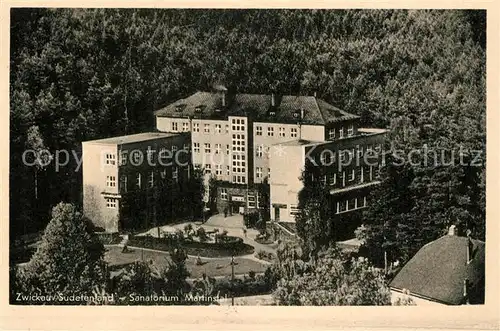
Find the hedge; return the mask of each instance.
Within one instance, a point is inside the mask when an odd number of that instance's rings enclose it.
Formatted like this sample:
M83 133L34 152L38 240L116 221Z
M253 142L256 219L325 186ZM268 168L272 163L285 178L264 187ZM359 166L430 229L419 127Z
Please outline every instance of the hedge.
M122 238L118 232L111 232L113 233L107 232L94 232L95 235L99 238L100 242L104 245L108 245L117 244L121 242Z

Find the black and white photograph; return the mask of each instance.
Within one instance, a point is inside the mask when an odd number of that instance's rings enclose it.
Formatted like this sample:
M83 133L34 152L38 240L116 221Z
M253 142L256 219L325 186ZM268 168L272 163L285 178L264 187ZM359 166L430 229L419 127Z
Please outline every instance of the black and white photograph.
M155 8L48 8L10 7L8 222L9 304L16 306L432 306L484 305L488 298L486 270L486 9L277 9Z

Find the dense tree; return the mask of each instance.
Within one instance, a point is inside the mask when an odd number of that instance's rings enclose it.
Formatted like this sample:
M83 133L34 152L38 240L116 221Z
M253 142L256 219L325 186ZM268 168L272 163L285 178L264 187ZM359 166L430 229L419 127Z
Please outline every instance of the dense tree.
M300 253L290 254L290 250L285 256L279 254L279 274L280 278L277 283L277 289L272 293L279 305L391 305L390 291L381 272L375 268L363 258L356 259L345 256L338 249L331 248L320 251L317 257L308 261L300 260Z
M311 255L315 255L322 249L329 246L334 237L334 225L332 215L334 215L333 204L327 184L321 180L323 173L323 167L314 166L310 160L307 160L301 176L303 187L298 195L298 205L299 213L296 217L296 229L302 245L302 249L305 256Z
M21 293L26 294L37 294L47 296L58 296L86 295L90 296L95 292L103 289L106 277L105 265L103 259L104 248L92 231L89 223L85 221L73 205L61 203L53 209L52 218L46 228L39 246L32 258L26 265L18 269L17 279L22 286ZM32 302L36 304L50 303L62 304L66 303L55 298L44 302Z

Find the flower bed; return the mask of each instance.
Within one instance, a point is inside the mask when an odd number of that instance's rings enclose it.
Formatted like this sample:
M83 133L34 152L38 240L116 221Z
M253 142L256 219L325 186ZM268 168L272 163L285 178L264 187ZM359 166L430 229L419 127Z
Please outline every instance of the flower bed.
M131 236L127 245L132 246L153 249L165 251L169 251L179 245L185 250L188 255L207 257L223 257L236 256L250 254L254 253L254 249L251 245L244 244L242 239L238 237L225 236L216 243L214 242L204 242L185 240L178 240L176 241L169 238L159 238L148 236Z

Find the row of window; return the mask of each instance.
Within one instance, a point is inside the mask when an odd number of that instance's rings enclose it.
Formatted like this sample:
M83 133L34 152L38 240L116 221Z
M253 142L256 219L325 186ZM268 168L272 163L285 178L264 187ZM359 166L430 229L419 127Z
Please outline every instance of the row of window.
M337 137L340 139L344 138L347 133L347 137L350 137L354 135L354 125L352 124L347 127L347 129L346 131L344 127L336 128L330 128L328 132L328 136L330 140L336 139Z
M128 176L123 174L120 178L120 188L123 192L127 192L128 188ZM147 176L147 183L148 183L147 187L151 188L155 186L155 180L156 180L154 171L150 171ZM106 186L109 188L116 188L116 176L106 176ZM143 188L143 177L141 173L137 173L135 176L135 186L140 189ZM172 180L177 182L179 178L179 171L178 167L173 166L172 169ZM166 169L164 169L158 173L160 178L164 180L167 176L167 172Z
M138 165L142 163L144 156L142 151L138 150L132 150L129 155L129 151L124 151L120 152L120 165L127 165L128 159L133 164ZM169 158L173 158L180 148L176 145L173 145L169 148L160 148L157 158L167 161ZM146 156L149 163L155 162L155 155L157 151L156 149L152 149L149 145L146 151ZM190 147L189 144L183 144L183 151L189 151ZM115 165L114 159L110 159L112 163L105 163ZM115 158L114 154L106 154L109 155L113 155ZM108 160L108 157L105 158Z
M175 132L179 132L179 124L182 124L182 131L185 132L189 131L189 122L185 122L179 123L181 122L174 122L174 120L171 124L171 131Z
M277 131L276 132L278 137L283 138L287 137L286 127L277 127ZM289 137L294 138L298 137L298 128L294 127L291 127L289 131ZM270 137L274 137L275 133L275 127L273 126L267 126L267 136ZM263 126L259 125L258 124L255 128L255 132L256 136L262 136L263 134Z
M323 175L320 179L324 185L337 185L337 177L339 177L339 181L342 183L342 187L346 186L346 181L351 182L359 178L359 182L362 183L369 179L371 182L374 178L378 178L380 175L380 171L379 167L369 166L371 167L359 167L346 172L345 170L337 176L337 172L329 175Z
M365 196L363 197L357 197L342 201L337 201L336 208L336 214L338 214L358 209L363 208L367 206L367 197Z
M343 162L347 160L347 159L351 160L355 160L354 156L356 155L358 159L363 157L365 153L373 153L367 156L375 156L382 151L380 143L375 145L368 145L364 146L362 145L358 145L354 148L346 149L338 151L340 161ZM334 163L336 160L336 152L331 150L323 150L319 155L319 160L322 165L328 165Z

